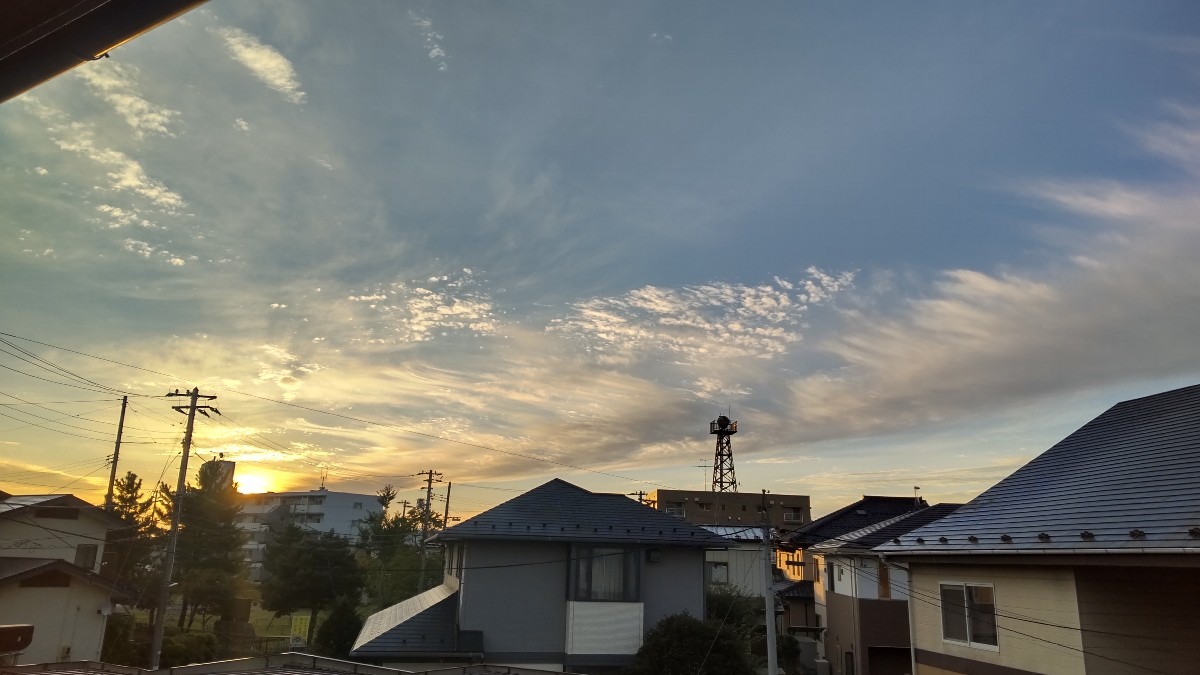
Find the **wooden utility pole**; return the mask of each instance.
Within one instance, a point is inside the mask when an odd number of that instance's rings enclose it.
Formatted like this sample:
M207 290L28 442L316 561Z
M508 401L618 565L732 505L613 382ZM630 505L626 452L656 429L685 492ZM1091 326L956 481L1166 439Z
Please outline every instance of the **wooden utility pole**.
M114 508L114 487L117 471L119 455L123 432L123 427L128 401L128 396L123 396L114 449L111 459L110 477L109 479L105 502L105 511L112 512Z
M447 482L446 502L444 511L443 524L443 528L448 527L449 522L449 518L450 496L452 486L452 482Z
M433 482L441 482L441 473L431 469L417 474L426 476L426 494L422 510L422 525L421 538L419 543L420 549L420 571L417 586L418 593L425 591L425 573L427 561L425 541L428 535L432 513L431 507Z
M198 409L216 409L209 406L198 406L198 399L214 400L217 396L201 396L198 387L183 395L178 390L166 396L189 396L188 406L172 406L173 410L187 414L187 422L183 442L182 456L172 512L167 549L152 635L149 670L159 670L166 611L170 596L171 580L177 547L179 526L184 504L184 498L186 491L187 467L190 454L195 416Z

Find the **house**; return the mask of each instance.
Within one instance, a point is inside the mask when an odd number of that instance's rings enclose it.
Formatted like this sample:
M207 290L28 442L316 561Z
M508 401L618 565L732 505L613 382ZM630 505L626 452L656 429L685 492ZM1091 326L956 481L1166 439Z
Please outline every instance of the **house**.
M120 520L72 495L11 495L0 491L0 539L5 545L0 561L0 625L33 625L33 637L17 659L17 663L37 663L99 658L107 619L115 600L123 599L128 591L99 575L107 531L125 526Z
M914 666L917 673L1191 673L1200 665L1200 462L1200 386L1192 386L1116 404L951 515L875 548L893 564L908 565Z
M762 527L734 526L709 526L700 527L727 540L727 548L707 551L705 557L706 574L705 578L706 584L728 587L744 595L762 598L766 593L766 580L764 571L762 535Z
M928 506L924 500L912 497L864 496L859 500L796 529L780 545L776 553L776 565L793 585L779 588L786 605L784 628L788 633L818 638L828 624L825 587L821 582L822 568L811 550L813 546L877 524L910 514Z
M358 540L360 523L370 514L382 511L375 496L353 493L330 491L323 488L310 491L256 493L239 495L242 507L235 519L235 525L248 534L243 548L243 559L246 564L251 581L260 581L262 562L271 531L295 524L305 529L320 532L333 532L351 541Z
M454 662L480 662L549 669L560 672L605 672L631 664L645 632L666 616L682 612L703 617L705 596L705 550L725 548L725 539L618 494L593 493L557 478L437 534L431 539L446 546L444 584L369 616L350 655L354 658L384 664Z
M882 555L870 549L953 513L961 504L939 504L900 515L809 547L817 568L826 570L822 586L827 627L824 636L824 649L835 675L902 675L911 671L908 607L909 587L906 569L889 565Z
M757 526L764 521L764 506L766 518L770 526L778 530L792 530L811 521L810 497L801 495L724 492L660 489L650 493L648 501L659 510L682 519L686 522L701 525Z

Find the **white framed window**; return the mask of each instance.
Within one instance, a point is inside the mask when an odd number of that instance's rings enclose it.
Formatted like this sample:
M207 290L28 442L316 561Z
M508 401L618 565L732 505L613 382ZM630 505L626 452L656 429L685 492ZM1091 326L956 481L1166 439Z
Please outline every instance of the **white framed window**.
M940 588L943 640L964 643L973 647L979 647L993 650L998 648L995 608L994 586L984 584L957 583L941 583Z

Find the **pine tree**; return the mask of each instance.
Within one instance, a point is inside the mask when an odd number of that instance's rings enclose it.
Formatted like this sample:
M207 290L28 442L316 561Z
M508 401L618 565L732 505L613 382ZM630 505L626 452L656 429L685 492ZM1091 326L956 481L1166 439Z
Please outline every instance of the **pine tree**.
M197 473L197 485L187 485L176 550L174 578L179 582L176 589L183 597L178 624L179 628L190 627L198 614L206 617L226 612L243 585L244 567L242 546L246 536L234 523L240 508L235 485L222 482L218 463L206 461ZM163 484L160 489L166 497L163 515L168 519L176 505L176 496Z
M359 597L363 588L363 577L350 544L343 538L331 532L319 534L290 524L286 529L273 535L264 552L261 588L263 608L276 612L277 616L307 609L311 612L307 640L311 645L317 626L317 616L319 611L331 605L339 597Z
M126 527L109 531L107 536L106 553L101 569L101 574L124 584L137 593L136 605L143 608L152 609L155 603L153 588L157 585L159 560L161 553L161 532L154 514L154 498L145 496L142 490L142 481L134 472L127 472L124 477L117 480L114 485L113 514L125 523Z

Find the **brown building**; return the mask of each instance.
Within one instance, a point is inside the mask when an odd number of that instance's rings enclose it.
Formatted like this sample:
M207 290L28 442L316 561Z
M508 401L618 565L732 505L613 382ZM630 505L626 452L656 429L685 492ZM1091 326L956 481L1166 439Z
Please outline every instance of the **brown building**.
M689 523L700 525L761 525L764 519L763 508L765 503L767 520L772 527L785 531L797 529L811 521L810 499L807 495L766 494L751 492L743 493L660 489L650 494L651 503L657 509L680 518Z

